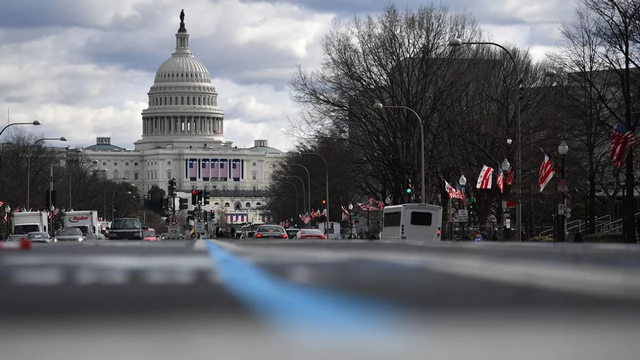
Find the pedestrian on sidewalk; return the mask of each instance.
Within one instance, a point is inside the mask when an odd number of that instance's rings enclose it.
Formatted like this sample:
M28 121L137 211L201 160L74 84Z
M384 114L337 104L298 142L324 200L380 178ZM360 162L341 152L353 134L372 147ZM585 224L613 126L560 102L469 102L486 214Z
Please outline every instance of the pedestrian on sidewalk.
M480 231L477 231L474 238L474 241L478 242L482 242L483 240L483 239L482 235Z

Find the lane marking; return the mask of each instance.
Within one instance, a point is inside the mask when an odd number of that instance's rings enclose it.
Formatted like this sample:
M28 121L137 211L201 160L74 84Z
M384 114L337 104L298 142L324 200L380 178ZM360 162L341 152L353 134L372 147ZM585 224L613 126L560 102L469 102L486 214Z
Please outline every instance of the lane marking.
M388 304L367 299L344 295L316 288L283 281L272 276L267 272L235 256L225 249L221 243L211 240L206 240L207 249L225 288L252 310L277 329L285 332L290 336L301 336L308 339L311 332L313 338L327 336L349 341L359 338L368 342L373 341L396 340L392 334L405 319L400 310Z
M322 259L326 261L345 261L360 260L381 261L419 267L456 275L517 285L521 285L587 295L640 300L640 271L626 267L619 267L596 265L572 264L565 265L555 262L500 258L478 255L429 254L424 252L418 253L398 253L373 251L367 252L344 249L329 250L321 249L303 249L280 247L271 249L267 247L254 248L226 243L221 246L239 255L258 261L274 262L280 259L288 262L293 258L299 260L318 261Z

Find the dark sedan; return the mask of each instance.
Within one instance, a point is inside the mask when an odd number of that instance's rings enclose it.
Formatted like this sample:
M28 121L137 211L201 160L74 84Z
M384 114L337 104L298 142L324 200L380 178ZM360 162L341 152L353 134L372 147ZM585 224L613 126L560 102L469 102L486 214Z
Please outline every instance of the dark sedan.
M283 227L278 225L260 225L256 230L253 237L255 239L277 239L275 238L282 239L288 239L287 233Z

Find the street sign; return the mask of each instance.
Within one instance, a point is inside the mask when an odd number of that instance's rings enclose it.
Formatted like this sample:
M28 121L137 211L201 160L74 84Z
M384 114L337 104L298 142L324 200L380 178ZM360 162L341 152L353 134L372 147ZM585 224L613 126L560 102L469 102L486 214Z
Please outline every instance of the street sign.
M204 234L205 232L205 223L201 221L197 221L196 223L195 221L195 230L197 233L201 233Z
M564 194L568 193L568 183L566 179L561 179L558 181L557 188L558 193Z
M170 215L172 216L169 216L169 222L170 226L174 227L179 225L180 221L178 217L179 216L174 215Z
M180 227L178 226L169 226L168 228L168 232L171 237L175 238L179 237L180 233Z
M505 221L505 227L509 229L511 228L511 225L510 218L506 218Z
M564 215L565 213L565 205L563 204L558 204L558 215Z
M567 212L565 214L565 218L567 219L571 218L571 214ZM568 211L568 208L567 209Z
M458 222L460 222L464 223L468 222L468 210L464 209L459 209L458 212Z
M200 211L194 211L194 216L196 220L201 221L202 221L204 217L202 212Z

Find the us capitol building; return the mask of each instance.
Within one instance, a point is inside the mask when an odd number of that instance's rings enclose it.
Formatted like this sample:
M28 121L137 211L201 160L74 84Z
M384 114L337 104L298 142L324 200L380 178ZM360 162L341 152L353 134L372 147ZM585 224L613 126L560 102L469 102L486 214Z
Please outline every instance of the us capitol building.
M98 137L96 144L82 149L87 158L98 161L98 166L107 170L107 177L115 181L125 181L134 184L143 195L155 184L167 192L169 180L175 177L180 197L191 199L190 191L197 188L210 191L211 195L209 208L220 210L217 214L225 213L226 223L234 224L249 222L256 223L269 221L262 210L265 205L265 195L273 169L284 154L275 148L269 147L266 140L256 140L252 148L239 148L224 138L224 111L218 107L218 93L213 85L207 67L192 54L189 48L189 34L186 30L183 11L180 16L180 26L176 36L175 52L157 70L154 83L148 92L149 106L142 113L142 136L135 144L135 150L129 150L113 145L109 137Z

